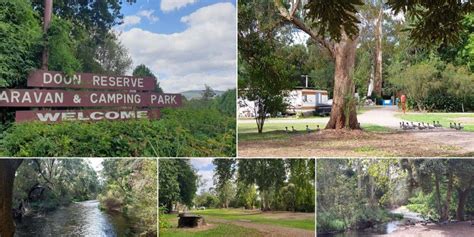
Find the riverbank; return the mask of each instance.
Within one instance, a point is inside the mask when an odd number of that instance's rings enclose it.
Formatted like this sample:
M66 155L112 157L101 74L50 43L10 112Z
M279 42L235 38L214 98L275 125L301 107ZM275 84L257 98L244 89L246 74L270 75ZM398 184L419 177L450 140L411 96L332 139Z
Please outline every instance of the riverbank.
M393 232L389 234L383 236L392 237L405 237L409 236L426 237L462 237L473 236L474 230L474 226L470 222L466 221L462 222L443 224L429 224L425 225L417 224L413 226L404 226Z

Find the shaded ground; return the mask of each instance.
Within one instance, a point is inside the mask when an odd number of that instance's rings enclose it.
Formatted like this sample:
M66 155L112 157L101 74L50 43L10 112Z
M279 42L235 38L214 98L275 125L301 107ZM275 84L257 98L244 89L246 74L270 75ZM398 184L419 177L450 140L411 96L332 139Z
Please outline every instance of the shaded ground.
M402 157L474 156L474 132L458 131L447 128L450 121L470 121L470 118L474 118L474 114L428 114L414 113L403 115L399 113L396 107L379 107L374 109L367 110L357 117L365 131L336 131L322 130L318 132L314 132L317 124L322 129L327 118L287 119L281 119L269 120L267 124L267 131L262 134L255 133L255 129L249 120L239 121L239 143L238 154L242 157L364 157L382 156L389 157L395 156ZM444 128L404 131L399 128L399 122L416 121L423 121L432 123L432 120L440 121ZM298 132L286 132L284 127L289 127L290 131L293 125ZM306 124L311 129L312 133L306 133ZM465 123L465 127L470 128L471 124Z
M463 237L474 236L474 227L468 222L461 222L459 223L452 223L445 225L429 224L425 226L418 224L414 226L408 226L400 227L400 229L390 234L386 235L380 235L386 237L428 237Z
M466 134L467 137L448 140L442 137L436 137L436 133L427 132L423 135L417 135L407 132L378 132L350 131L344 130L340 131L322 130L321 131L308 134L293 135L286 139L279 139L252 141L239 141L238 155L241 157L348 157L381 157L426 157L449 156L473 156L472 148L474 144L473 134ZM434 142L430 139L440 139L440 142ZM464 148L457 145L459 143L464 143Z

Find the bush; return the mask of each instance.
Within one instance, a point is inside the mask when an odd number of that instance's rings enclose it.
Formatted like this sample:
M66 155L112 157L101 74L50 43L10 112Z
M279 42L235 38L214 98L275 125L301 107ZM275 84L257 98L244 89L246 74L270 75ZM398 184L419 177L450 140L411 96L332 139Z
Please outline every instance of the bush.
M318 212L317 219L317 229L318 233L322 233L339 232L345 231L347 227L346 223L342 219L338 219L338 217L330 213L324 212Z
M190 108L184 108L175 110L163 110L162 120L155 121L143 120L115 121L103 121L90 123L82 122L64 122L56 124L46 124L38 122L32 122L12 125L4 134L3 147L7 156L34 157L88 157L92 156L103 157L135 157L139 156L158 157L227 156L235 156L235 119L224 116L216 109L201 110Z

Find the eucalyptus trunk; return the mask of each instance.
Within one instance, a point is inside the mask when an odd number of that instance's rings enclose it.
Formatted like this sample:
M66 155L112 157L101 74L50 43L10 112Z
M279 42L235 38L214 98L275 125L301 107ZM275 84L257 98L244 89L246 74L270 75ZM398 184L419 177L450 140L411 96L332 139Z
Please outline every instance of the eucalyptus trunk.
M341 38L340 42L336 43L334 48L335 66L334 88L332 109L330 119L325 129L340 129L345 128L360 129L357 118L356 107L356 103L354 95L355 91L355 85L353 79L353 75L356 55L357 37L350 38L344 33Z
M383 33L382 29L383 19L383 9L381 6L377 17L375 31L375 42L374 73L374 91L377 96L380 97L382 96L382 43Z

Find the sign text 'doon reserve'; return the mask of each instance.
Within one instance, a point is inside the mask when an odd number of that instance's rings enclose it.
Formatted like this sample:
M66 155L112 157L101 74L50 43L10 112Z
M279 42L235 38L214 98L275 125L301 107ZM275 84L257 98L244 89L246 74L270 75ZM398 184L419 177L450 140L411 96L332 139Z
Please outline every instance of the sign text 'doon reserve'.
M36 111L16 111L16 122L36 121L49 122L74 121L89 121L112 120L142 119L160 119L160 110L139 109L141 110L58 110Z
M4 90L0 90L0 107L114 107L128 106L131 107L177 107L182 105L182 98L180 94L174 94L147 92L127 93L129 92L77 91L51 90L39 90L17 89L8 89Z
M112 76L87 73L76 73L71 76L67 76L61 72L40 70L31 72L28 78L27 85L31 87L60 88L76 88L99 89L129 90L146 91L150 91L154 90L156 83L155 79L151 77L116 76Z

